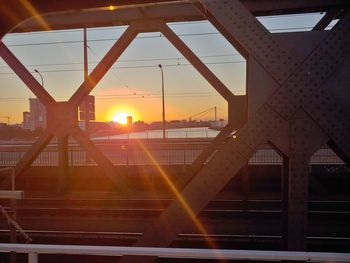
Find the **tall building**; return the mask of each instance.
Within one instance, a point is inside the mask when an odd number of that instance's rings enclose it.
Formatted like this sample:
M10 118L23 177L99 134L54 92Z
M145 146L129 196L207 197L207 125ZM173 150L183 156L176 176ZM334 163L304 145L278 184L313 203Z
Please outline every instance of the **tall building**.
M22 127L25 129L31 129L31 123L30 112L26 111L24 113L23 111L23 116Z
M30 117L31 125L30 129L33 130L37 129L38 128L45 128L47 119L46 116L46 109L44 105L36 98L31 98L29 99L30 109Z
M131 126L133 122L132 117L133 116L127 116L127 125L130 126Z

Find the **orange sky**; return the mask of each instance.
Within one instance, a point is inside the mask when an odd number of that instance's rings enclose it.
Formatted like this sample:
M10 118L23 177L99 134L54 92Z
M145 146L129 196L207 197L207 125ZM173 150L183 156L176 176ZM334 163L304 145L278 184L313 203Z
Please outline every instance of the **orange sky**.
M91 93L96 97L96 117L98 121L112 121L114 115L119 112L129 112L133 117L134 121L141 120L148 122L161 120L161 75L158 64L162 64L164 70L165 90L166 120L184 119L213 107L217 106L219 118L227 118L227 104L203 78L164 37L157 33L140 34L131 44L124 53ZM3 41L40 83L39 75L33 71L38 69L43 76L45 89L58 101L67 101L83 80L83 32L80 28L76 30L14 34L5 36ZM245 94L245 61L231 45L209 24L205 22L193 22L180 24L169 25L192 50L219 78L235 95ZM22 112L29 110L28 98L35 97L22 82L0 58L0 81L1 85L0 106L0 116L10 116L12 123L20 123L22 119ZM88 29L88 46L89 66L90 72L113 44L125 29L124 27ZM319 14L310 15L286 16L285 19L270 17L264 18L265 25L271 28L288 27L292 22L295 27L299 26L304 28L317 22L323 16ZM214 119L214 112L209 112L201 119ZM6 118L1 118L0 122L7 122Z

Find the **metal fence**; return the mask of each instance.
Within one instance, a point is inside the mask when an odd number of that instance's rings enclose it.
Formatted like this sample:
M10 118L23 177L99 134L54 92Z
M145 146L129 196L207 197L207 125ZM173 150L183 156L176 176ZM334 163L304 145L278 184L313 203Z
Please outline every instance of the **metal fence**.
M152 165L154 159L158 164L165 165L187 165L192 163L209 143L209 141L187 142L183 141L179 142L143 142L142 146L132 140L123 140L118 143L96 141L96 145L111 162L115 165L125 166L132 165ZM29 149L30 145L0 145L0 166L15 166L25 153ZM278 165L282 164L282 158L272 149L266 146L258 150L249 160L249 164L262 165ZM72 166L95 165L95 162L89 158L83 148L77 144L69 144L69 164ZM58 166L58 149L57 144L49 144L33 163L34 166ZM310 161L311 164L343 164L342 160L328 147L324 146L313 155Z

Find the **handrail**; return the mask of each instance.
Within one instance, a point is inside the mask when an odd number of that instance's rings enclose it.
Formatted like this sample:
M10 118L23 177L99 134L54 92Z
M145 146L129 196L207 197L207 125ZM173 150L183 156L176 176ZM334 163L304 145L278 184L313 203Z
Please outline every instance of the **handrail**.
M175 142L167 143L145 142L147 149L155 156L159 163L166 165L186 165L191 164L208 145L208 141L192 141L188 142ZM120 143L115 143L95 142L97 147L107 156L114 165L120 166L147 165L152 164L147 156L139 145L131 140ZM282 158L273 149L263 146L250 158L248 163L252 165L282 165ZM16 165L21 156L29 149L22 146L19 147L13 146L7 147L0 147L1 158L0 159L0 166L9 166ZM321 148L310 158L310 165L326 164L339 165L343 164L342 160L329 148ZM40 154L33 164L33 166L39 166L43 165L50 166L58 165L57 149L56 145L50 145ZM86 164L84 148L76 144L70 144L69 148L70 166L78 166ZM96 165L93 161L87 165Z
M209 249L168 248L150 247L132 247L110 246L91 246L69 245L56 245L26 244L8 244L0 243L0 252L5 252L28 253L28 263L38 263L38 254L58 254L81 255L117 256L123 256L127 255L136 256L153 256L162 258L195 259L215 259L238 260L281 261L281 260L296 261L321 262L350 262L350 253L309 252L287 251L270 251L248 250Z

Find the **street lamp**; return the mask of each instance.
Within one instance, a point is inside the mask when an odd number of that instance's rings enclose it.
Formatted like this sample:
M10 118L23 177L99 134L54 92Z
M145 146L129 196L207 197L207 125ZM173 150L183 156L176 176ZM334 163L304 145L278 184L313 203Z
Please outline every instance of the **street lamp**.
M41 82L43 88L44 86L44 81L41 73L36 69L33 70L38 74L39 74L39 75L41 79Z
M161 71L162 83L162 116L163 132L163 139L165 139L165 109L164 92L164 78L163 69L161 64L158 65Z

